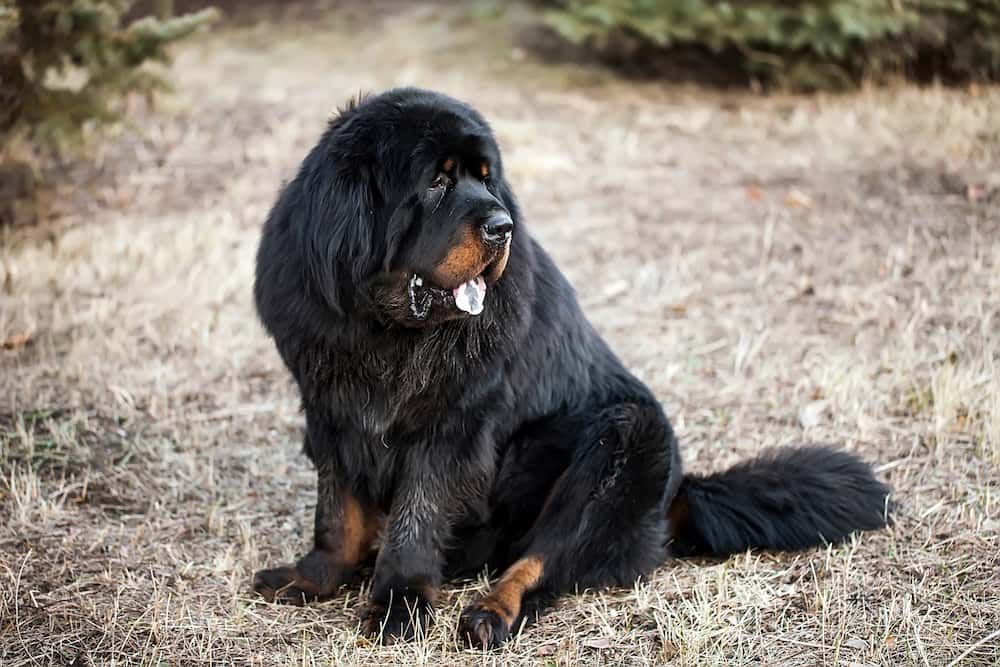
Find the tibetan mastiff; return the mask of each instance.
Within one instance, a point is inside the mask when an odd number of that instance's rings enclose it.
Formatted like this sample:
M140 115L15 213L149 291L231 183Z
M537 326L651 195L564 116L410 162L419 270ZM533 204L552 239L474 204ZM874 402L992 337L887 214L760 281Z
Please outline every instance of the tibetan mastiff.
M846 452L824 447L778 448L724 472L703 476L683 473L677 440L656 396L629 372L582 313L569 283L526 228L490 126L472 106L435 92L405 87L353 102L335 118L281 193L264 226L256 262L255 299L260 317L299 388L305 419L304 449L318 473L313 548L296 563L257 572L252 586L266 599L291 603L328 598L365 562L374 562L368 602L361 615L361 631L387 642L414 637L432 620L435 597L443 579L490 570L499 574L489 593L465 608L459 622L460 638L482 648L497 646L534 618L558 595L581 589L629 585L673 556L722 556L750 549L798 550L844 539L854 531L879 528L888 522L888 490L865 464Z

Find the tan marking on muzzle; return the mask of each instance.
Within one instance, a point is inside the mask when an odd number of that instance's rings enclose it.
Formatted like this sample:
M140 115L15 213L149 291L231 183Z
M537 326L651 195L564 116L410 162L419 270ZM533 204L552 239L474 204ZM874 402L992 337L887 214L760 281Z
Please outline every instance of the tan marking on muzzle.
M509 258L511 241L508 239L501 253L489 266L484 276L487 283L492 284L499 280L505 269Z
M483 269L488 259L487 251L477 231L470 225L463 225L460 240L450 249L445 257L432 271L431 278L434 283L445 288L453 288L476 277Z

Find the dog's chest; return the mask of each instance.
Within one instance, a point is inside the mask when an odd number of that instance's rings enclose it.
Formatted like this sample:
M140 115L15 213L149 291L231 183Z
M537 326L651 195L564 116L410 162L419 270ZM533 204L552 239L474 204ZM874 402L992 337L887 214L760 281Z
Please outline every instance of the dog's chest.
M471 360L460 345L445 345L437 340L420 345L386 349L376 348L333 356L327 359L321 381L328 394L332 409L343 422L349 423L363 435L379 443L418 437L421 433L437 431L481 400L499 380L496 374L484 371L481 359Z
M481 426L468 431L461 416L446 411L439 420L419 418L401 408L395 411L390 403L382 403L380 398L370 400L368 410L359 413L356 417L359 423L334 444L338 451L337 455L357 490L362 491L387 512L392 508L401 488L417 489L423 487L453 490L434 500L443 507L464 508L477 507L484 503L496 470L495 451L491 431Z
M405 377L387 378L368 378L358 375L340 389L337 409L358 432L360 436L383 447L390 447L398 439L406 437L412 439L436 421L441 420L448 407L446 401L437 387L424 386L408 381Z

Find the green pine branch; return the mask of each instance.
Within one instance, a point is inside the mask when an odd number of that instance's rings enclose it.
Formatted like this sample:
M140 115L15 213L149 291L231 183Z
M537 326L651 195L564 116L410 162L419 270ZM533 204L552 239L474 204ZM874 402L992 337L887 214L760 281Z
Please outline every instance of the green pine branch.
M108 123L120 120L123 99L132 92L148 93L166 88L166 82L143 65L149 62L169 63L168 46L215 20L219 14L214 8L165 20L145 16L125 26L122 19L135 0L0 0L0 146L13 135L22 134L49 145L64 146L73 142L87 122Z

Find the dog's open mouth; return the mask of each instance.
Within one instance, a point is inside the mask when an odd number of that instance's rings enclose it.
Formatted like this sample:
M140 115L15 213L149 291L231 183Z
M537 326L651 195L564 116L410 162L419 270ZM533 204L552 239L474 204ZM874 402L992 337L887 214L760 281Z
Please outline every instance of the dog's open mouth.
M422 312L414 314L419 316L425 309L419 296L420 291L432 293L442 300L448 302L453 302L457 309L471 315L478 315L483 311L484 307L487 284L482 274L475 277L450 290L430 285L419 274L412 274L408 286L410 295L411 307Z
M427 320L434 306L444 309L442 313L447 318L449 310L452 318L466 315L477 316L484 312L487 288L495 284L505 270L509 254L509 240L506 246L497 250L486 264L478 268L472 278L466 278L472 271L454 279L463 281L457 285L450 278L440 280L426 274L412 273L406 283L411 316L419 320Z

